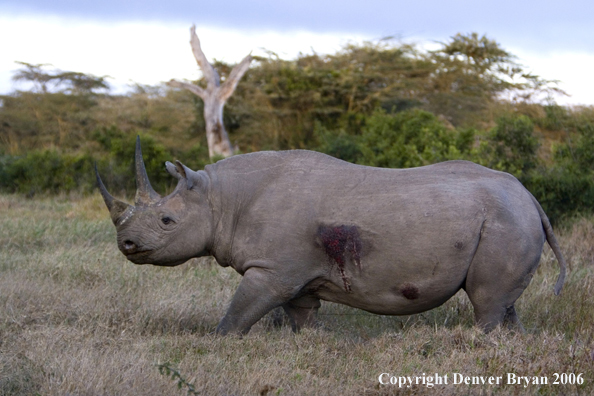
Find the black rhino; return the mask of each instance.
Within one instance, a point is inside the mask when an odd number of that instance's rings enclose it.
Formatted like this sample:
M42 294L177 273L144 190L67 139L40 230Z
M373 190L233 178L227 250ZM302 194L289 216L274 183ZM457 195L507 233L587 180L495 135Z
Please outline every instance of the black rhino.
M336 302L383 315L404 315L422 312L441 305L461 289L465 290L474 308L476 323L487 331L504 322L522 328L513 305L529 283L538 265L545 240L549 243L560 265L560 273L554 290L558 295L564 282L566 265L548 219L538 202L513 176L464 161L452 161L411 169L384 169L351 164L320 153L302 150L254 153L234 156L194 172L179 162L166 164L167 171L179 180L176 189L164 198L153 190L148 179L137 139L136 154L137 201L132 206L115 199L108 193L97 172L97 182L116 228L118 248L133 263L175 266L195 257L213 255L220 265L233 267L243 278L224 317L217 328L217 333L247 333L253 324L274 308L283 306L295 330L314 323L321 300Z

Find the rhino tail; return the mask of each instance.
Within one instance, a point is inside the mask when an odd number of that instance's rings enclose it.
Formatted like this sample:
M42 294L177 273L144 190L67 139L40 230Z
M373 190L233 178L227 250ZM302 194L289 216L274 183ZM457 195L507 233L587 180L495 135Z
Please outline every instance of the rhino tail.
M546 214L539 203L533 195L529 192L528 192L533 201L535 206L538 210L546 237L547 241L553 252L558 261L560 268L560 272L554 289L555 295L559 295L563 286L565 280L567 267L566 262L561 252L560 248L553 231L552 227L548 218Z

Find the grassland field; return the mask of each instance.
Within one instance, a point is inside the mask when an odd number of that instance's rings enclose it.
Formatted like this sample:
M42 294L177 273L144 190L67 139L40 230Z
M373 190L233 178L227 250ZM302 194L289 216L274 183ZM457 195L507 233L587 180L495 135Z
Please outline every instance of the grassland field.
M177 268L137 266L127 261L115 245L115 230L99 194L89 197L26 198L16 195L0 195L0 395L400 395L594 395L594 218L576 218L555 230L569 267L563 294L555 296L552 290L560 269L550 249L545 246L539 269L516 306L527 333L523 334L500 328L486 335L474 326L472 306L463 291L439 308L418 315L397 317L375 315L340 305L324 302L320 311L321 327L293 334L288 326L274 326L272 315L263 318L245 338L212 336L241 278L234 270L220 267L212 258L195 259ZM403 386L379 383L380 374L384 382L400 377L448 376L448 384ZM503 377L500 384L453 384L455 375L471 378ZM528 383L508 384L508 373L528 377Z

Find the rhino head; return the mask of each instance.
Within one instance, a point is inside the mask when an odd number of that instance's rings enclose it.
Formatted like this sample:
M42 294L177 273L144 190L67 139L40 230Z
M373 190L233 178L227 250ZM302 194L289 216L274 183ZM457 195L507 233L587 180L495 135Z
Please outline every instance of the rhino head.
M178 161L174 164L167 162L166 167L168 172L179 180L177 186L170 195L162 197L152 188L143 161L139 138L137 137L135 159L136 181L137 188L134 205L130 205L114 198L107 190L95 166L98 187L116 228L118 249L134 264L151 264L165 266L173 266L181 264L194 257L199 257L208 254L212 232L212 213L208 200L209 179L205 171L193 171Z

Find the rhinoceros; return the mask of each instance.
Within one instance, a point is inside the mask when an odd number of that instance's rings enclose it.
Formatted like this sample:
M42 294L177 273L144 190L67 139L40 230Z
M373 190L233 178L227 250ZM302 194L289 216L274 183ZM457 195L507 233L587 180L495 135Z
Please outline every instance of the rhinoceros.
M475 322L486 332L503 323L522 328L513 305L529 283L538 265L545 240L549 243L560 265L560 272L554 291L558 295L564 283L566 265L547 216L537 201L514 176L465 161L451 161L410 169L385 169L352 164L321 153L303 150L249 153L228 158L194 172L180 162L166 164L166 170L179 181L172 194L162 197L152 188L146 172L138 139L136 145L136 172L137 188L134 206L110 196L97 171L97 183L117 231L117 244L122 253L133 263L175 267L194 257L212 255L222 267L232 266L243 277L226 313L215 331L220 334L235 333L244 334L269 311L281 306L289 316L293 329L314 325L321 299L384 315L408 315L422 312L441 305L463 288L474 307Z

